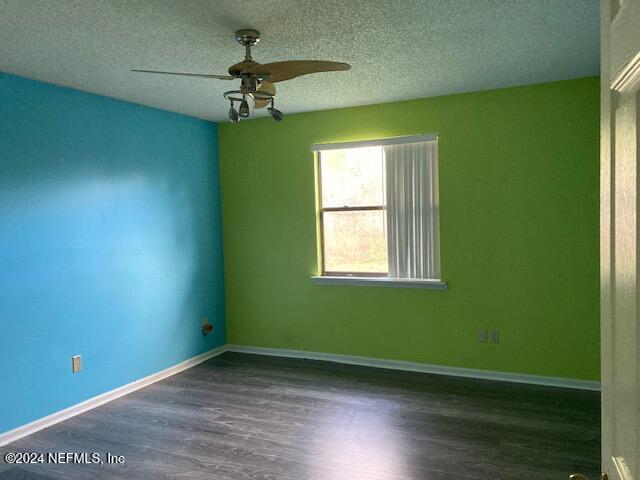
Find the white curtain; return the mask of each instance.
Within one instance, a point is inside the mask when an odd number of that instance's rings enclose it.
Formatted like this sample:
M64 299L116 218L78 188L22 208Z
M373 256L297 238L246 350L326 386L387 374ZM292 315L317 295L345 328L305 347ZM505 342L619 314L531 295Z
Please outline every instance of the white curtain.
M383 146L386 168L387 227L389 278L411 278L440 279L439 242L438 162L437 153L437 140L425 142Z

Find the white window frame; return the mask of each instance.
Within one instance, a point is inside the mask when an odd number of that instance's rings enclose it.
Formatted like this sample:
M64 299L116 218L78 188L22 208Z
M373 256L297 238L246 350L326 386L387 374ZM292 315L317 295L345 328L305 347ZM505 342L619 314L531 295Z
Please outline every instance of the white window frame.
M367 147L380 147L385 146L438 140L438 133L428 134L371 140L323 144L315 144L311 147L315 157L317 174L316 183L318 197L317 202L318 236L318 249L320 274L312 276L312 282L317 285L345 285L368 286L384 286L398 288L415 288L441 290L448 290L448 284L442 280L420 279L389 278L372 273L360 275L348 273L333 273L325 274L324 264L323 231L323 222L322 213L326 210L336 210L328 207L323 208L321 193L322 189L321 180L320 151L351 149ZM354 208L358 210L365 210L368 208Z

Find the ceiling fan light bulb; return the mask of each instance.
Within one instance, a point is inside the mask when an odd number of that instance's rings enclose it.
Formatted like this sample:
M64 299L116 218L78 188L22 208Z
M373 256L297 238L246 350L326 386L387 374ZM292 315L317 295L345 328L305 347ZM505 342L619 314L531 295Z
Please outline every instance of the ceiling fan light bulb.
M284 116L285 115L274 107L268 107L267 109L270 114L275 121L280 122L283 120Z
M239 115L242 117L248 117L249 115L249 107L248 103L246 99L243 99L240 105L239 111Z

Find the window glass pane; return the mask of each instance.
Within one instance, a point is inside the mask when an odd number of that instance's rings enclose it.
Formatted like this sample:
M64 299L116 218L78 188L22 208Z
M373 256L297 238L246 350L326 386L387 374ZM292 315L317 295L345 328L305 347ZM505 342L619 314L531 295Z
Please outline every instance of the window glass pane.
M321 169L322 207L365 206L384 205L384 171L382 147L367 147L363 148L321 151L320 155Z
M368 211L323 212L323 224L324 254L325 272L383 273L387 273L387 251L385 217L385 210L372 210Z

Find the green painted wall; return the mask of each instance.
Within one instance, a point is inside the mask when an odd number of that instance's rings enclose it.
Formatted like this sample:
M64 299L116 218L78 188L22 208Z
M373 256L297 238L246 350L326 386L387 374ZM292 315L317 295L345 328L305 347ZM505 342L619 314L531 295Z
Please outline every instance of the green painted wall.
M269 118L219 126L228 343L327 352L464 367L594 380L599 378L598 214L599 78L586 78L570 81L288 116L280 125ZM439 131L442 274L449 291L312 285L309 277L317 271L313 156L309 148L315 143L370 139ZM479 344L477 331L482 328L498 328L501 332L501 344Z

